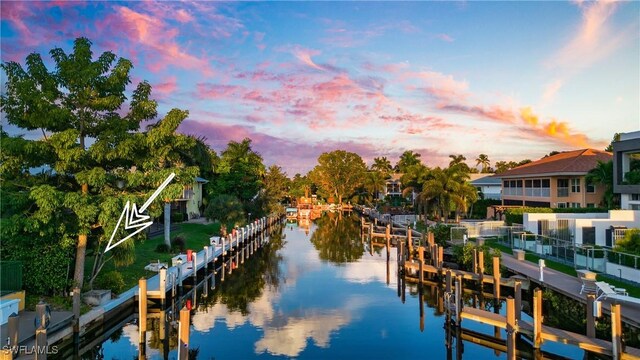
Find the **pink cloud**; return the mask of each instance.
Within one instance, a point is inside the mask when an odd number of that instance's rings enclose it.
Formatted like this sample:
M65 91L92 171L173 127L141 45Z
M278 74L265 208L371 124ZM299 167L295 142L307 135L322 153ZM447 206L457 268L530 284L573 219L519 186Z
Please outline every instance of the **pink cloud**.
M174 92L177 88L177 80L175 76L171 76L167 78L166 77L165 81L155 84L153 87L154 92L158 93L163 97L165 97L169 95Z
M443 41L448 42L454 42L455 40L454 38L449 35L444 33L439 33L441 34L436 34L434 37Z
M320 55L320 51L316 50L308 49L297 46L290 50L294 56L304 64L312 68L319 70L326 70L321 66L320 66L313 61L312 56Z

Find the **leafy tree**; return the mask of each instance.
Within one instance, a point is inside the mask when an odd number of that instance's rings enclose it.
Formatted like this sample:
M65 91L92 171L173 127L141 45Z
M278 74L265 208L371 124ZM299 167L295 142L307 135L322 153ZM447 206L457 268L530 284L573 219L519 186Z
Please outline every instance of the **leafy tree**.
M421 162L420 158L421 154L415 152L410 150L407 150L401 155L398 162L396 166L396 171L400 173L404 173L409 166L420 164Z
M620 133L614 133L614 135L611 142L610 143L604 150L608 152L612 152L613 150L613 143L616 142L620 141Z
M340 264L359 260L362 256L364 251L364 246L360 237L360 232L359 223L355 215L344 216L340 213L326 213L320 218L315 220L317 227L313 233L310 240L318 252L320 259Z
M389 175L392 172L393 168L390 161L385 157L376 157L375 159L374 157L374 162L371 166L371 170L379 172L383 174L385 178L386 179Z
M476 159L476 166L481 165L481 172L483 173L487 173L490 167L490 161L488 155L484 154L480 154Z
M466 157L463 155L455 155L453 154L448 156L453 160L450 161L449 166L450 168L455 167L460 168L460 170L468 174L470 172L470 168L469 167L466 163Z
M383 173L378 171L367 171L364 178L364 187L369 195L370 193L374 199L378 199L380 192L384 190L386 184L385 177Z
M521 166L532 162L533 161L529 159L526 159L522 160L516 164L517 165L512 167L514 167ZM510 163L511 165L511 162Z
M264 179L264 189L262 196L265 200L265 212L268 214L279 213L283 212L282 202L287 197L291 180L287 176L282 170L282 168L276 165L272 165L268 169Z
M507 162L505 161L499 161L495 163L495 172L496 174L500 174L510 169L510 168Z
M603 197L603 205L609 209L613 209L617 201L613 191L613 161L611 160L607 162L598 161L596 167L590 170L585 179L590 183L602 185L606 188Z
M335 151L321 154L318 159L318 165L310 172L309 176L314 183L322 190L327 197L336 197L340 205L343 198L352 196L356 189L362 184L366 170L366 165L360 156L354 153L341 150L335 150Z
M227 228L235 225L241 225L246 222L243 204L242 204L238 198L233 195L225 194L221 194L211 199L204 213L205 217L209 220L218 221Z
M211 198L215 197L222 194L228 194L236 197L247 207L251 201L255 198L263 187L263 178L266 173L266 169L261 156L251 148L251 139L246 138L240 142L230 141L226 149L221 154L216 171L215 181L208 183Z
M305 193L310 194L313 186L312 182L307 175L303 176L297 172L294 176L290 183L290 187L289 194L292 198L296 199L301 197L305 195Z
M24 259L30 257L23 252L40 252L40 257L60 257L56 249L75 248L75 266L62 265L74 271L74 282L82 288L84 280L85 258L89 239L94 241L95 252L105 255L100 250L111 235L126 201L142 202L173 171L178 177L162 194L163 199L152 204L148 209L150 216L157 217L161 211L160 201L180 197L184 184L192 181L198 169L186 166L181 153L195 146L191 138L174 134L187 112L174 109L143 133L139 124L157 117L157 103L150 99L151 87L147 82L139 83L124 110L126 99L125 90L130 81L131 62L106 51L94 61L90 40L78 37L74 43L73 52L68 54L58 47L50 51L55 70L48 70L39 54L34 53L26 57L26 70L17 62L2 63L2 68L7 76L5 93L2 97L2 109L9 123L25 130L39 130L44 136L39 140L28 140L2 132L2 164L0 174L3 184L10 184L7 190L15 194L9 218L2 216L11 223L12 238L19 246L20 239L34 238L53 245L43 252L42 248L27 247L21 252ZM131 262L132 241L127 241L110 253L110 258L122 265ZM61 291L60 283L54 288L41 284L40 291ZM32 168L51 169L35 175L30 172ZM96 259L92 281L100 269ZM116 236L123 236L125 232L121 227ZM58 276L61 269L57 267L53 270Z
M467 172L465 172L463 167L454 165L444 169L438 167L431 170L431 178L424 184L422 192L420 196L426 201L433 202L439 213L439 218L446 221L451 208L452 201L462 205L462 202L466 200L466 197L472 197L466 191L462 190L465 182L469 177Z
M640 229L631 229L626 232L623 239L616 241L615 250L629 253L633 254L640 255Z

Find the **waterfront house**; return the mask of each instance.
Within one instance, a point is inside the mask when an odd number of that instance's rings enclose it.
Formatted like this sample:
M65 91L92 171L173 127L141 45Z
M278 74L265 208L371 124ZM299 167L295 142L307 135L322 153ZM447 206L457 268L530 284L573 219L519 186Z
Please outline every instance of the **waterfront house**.
M606 162L612 159L612 153L593 149L582 149L578 150L561 152L515 168L500 174L502 181L502 205L560 208L573 208L598 207L602 202L605 188L601 185L596 185L586 182L586 174L597 165L598 161Z
M172 202L171 211L172 214L183 214L183 220L188 220L201 217L201 208L203 204L203 185L209 181L200 177L196 177L193 183L184 187L182 198L176 199Z
M483 199L501 200L502 188L502 183L500 178L493 175L495 174L470 174L470 183L477 189L479 194L481 193Z
M634 169L640 161L640 131L620 134L620 140L613 143L614 188L614 192L620 194L621 198L621 209L640 210L640 185L637 180L629 179L628 175L630 171L640 171L640 169Z

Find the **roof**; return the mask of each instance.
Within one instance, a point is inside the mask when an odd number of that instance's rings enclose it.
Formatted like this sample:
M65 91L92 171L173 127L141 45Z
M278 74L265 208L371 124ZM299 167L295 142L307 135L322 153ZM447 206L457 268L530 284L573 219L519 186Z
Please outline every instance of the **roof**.
M196 177L195 180L196 182L201 183L208 183L209 181L205 179L200 177Z
M471 181L469 182L472 184L477 186L480 185L492 185L501 186L502 182L501 178L492 176L495 174L483 174L484 176Z
M493 173L470 173L469 176L469 182L472 182L479 179L489 176L494 175Z
M391 174L390 178L386 179L386 182L399 182L401 178L404 174L400 173L391 173L390 176Z
M612 159L612 154L608 152L592 149L582 149L580 150L568 151L545 157L539 160L514 168L498 175L502 178L521 176L550 175L584 175L597 166L598 161L606 162Z

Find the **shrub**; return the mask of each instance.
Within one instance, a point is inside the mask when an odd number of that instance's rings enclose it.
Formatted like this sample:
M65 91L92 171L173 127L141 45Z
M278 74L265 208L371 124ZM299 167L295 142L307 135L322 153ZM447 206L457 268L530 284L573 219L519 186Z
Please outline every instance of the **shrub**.
M164 243L160 243L162 244L158 244L155 250L156 252L161 253L168 253L170 252L172 248L166 244Z
M95 287L98 289L111 290L113 294L120 294L123 290L124 292L125 284L122 274L114 270L109 272L98 275L95 281Z
M185 245L185 240L184 238L180 236L176 236L171 242L171 249L175 251L184 252L186 244Z
M598 213L607 212L608 210L604 208L551 208L529 207L523 207L521 208L510 208L505 211L505 221L507 225L511 225L514 223L523 224L523 214L526 213Z
M171 222L174 223L179 223L184 221L184 214L182 213L172 213L171 216Z
M629 229L625 234L624 238L620 240L617 240L615 246L615 250L629 253L633 254L640 255L640 229Z
M443 246L446 245L446 241L450 240L450 234L452 225L441 224L437 224L432 226L428 229L433 233L434 233L434 239L436 243Z
M473 259L473 249L477 247L473 243L468 243L463 246L461 245L457 245L453 247L453 255L456 262L464 269L468 271L472 271ZM477 248L484 253L484 274L492 274L493 270L493 257L496 256L500 257L502 252L498 249L492 248L486 245L483 245Z

